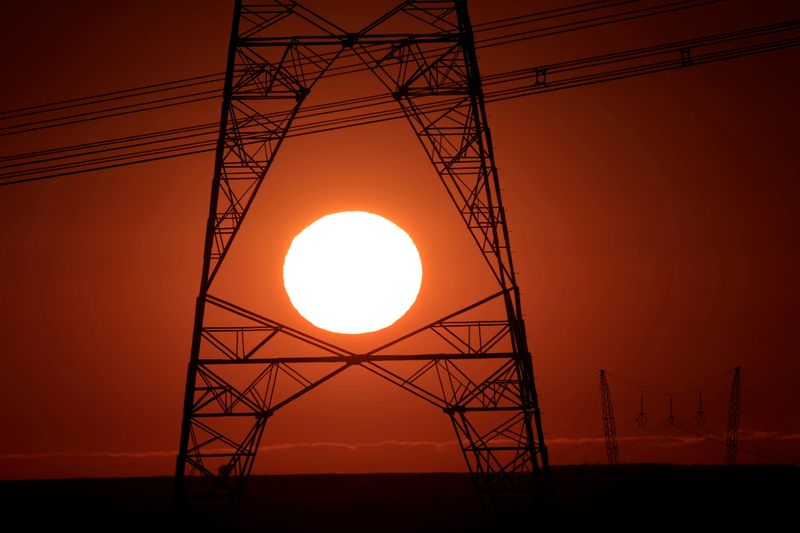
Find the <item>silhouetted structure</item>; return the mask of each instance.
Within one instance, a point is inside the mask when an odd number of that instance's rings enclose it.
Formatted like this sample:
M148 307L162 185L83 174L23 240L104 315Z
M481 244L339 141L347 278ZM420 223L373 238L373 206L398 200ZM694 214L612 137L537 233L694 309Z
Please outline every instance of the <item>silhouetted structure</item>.
M703 395L701 390L699 393L698 405L698 409L695 416L695 421L698 427L703 427L706 421L706 417L703 405Z
M284 406L356 364L432 404L449 416L481 500L496 509L509 499L526 500L548 486L548 462L529 351L512 257L466 1L407 1L359 31L351 34L295 2L279 0L246 2L236 0L199 293L187 378L174 497L179 506L196 503L227 516L236 510L268 420ZM372 71L406 116L499 286L497 292L389 343L364 353L355 353L272 320L214 294L215 279L284 140L292 130L295 117L315 85L343 55L356 59ZM307 355L276 357L270 349L280 340L302 344ZM429 338L430 353L408 351L406 341Z
M737 456L739 433L740 423L741 389L740 368L738 365L735 369L730 392L729 408L727 424L726 441L725 464L730 465L735 465L737 461Z
M604 434L608 463L614 465L619 463L619 451L616 433L616 426L610 390L606 376L605 371L600 369L600 390L602 413Z
M636 418L637 425L642 429L646 427L647 423L647 416L644 410L644 396L643 392L640 392L640 411Z

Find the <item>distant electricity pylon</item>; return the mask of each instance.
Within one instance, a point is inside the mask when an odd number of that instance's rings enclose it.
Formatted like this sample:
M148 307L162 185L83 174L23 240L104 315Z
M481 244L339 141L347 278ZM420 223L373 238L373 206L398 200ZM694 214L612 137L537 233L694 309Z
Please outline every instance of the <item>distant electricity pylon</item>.
M740 369L738 365L734 371L730 391L729 407L725 443L725 455L724 464L736 465L740 425L741 395L741 382ZM603 428L607 455L609 464L617 464L619 460L619 453L617 441L615 417L606 373L602 368L599 372ZM703 398L703 388L697 389L698 395L698 406L695 415L695 424L702 429L706 423L706 415ZM678 426L680 432L680 424L676 424L673 408L673 398L676 393L657 391L652 394L668 395L668 409L667 426ZM647 417L644 407L644 391L633 385L640 393L640 408L636 420L638 427L643 430L647 425ZM720 442L718 438L706 437ZM697 431L692 431L692 435L698 435Z
M608 463L614 465L619 463L619 451L616 433L616 426L610 390L606 376L605 371L600 369L600 391L604 434Z
M737 461L738 442L739 438L741 400L741 389L740 368L738 365L735 369L730 391L729 407L727 424L726 441L725 464L730 465L735 465Z
M404 2L354 34L346 31L291 0L236 0L235 5L200 284L187 377L175 485L175 503L184 511L196 504L229 517L237 508L268 421L282 408L350 367L359 366L441 409L450 420L482 501L494 508L502 508L508 498L537 501L549 485L548 460L520 300L469 16L465 0ZM292 130L294 119L319 80L344 56L356 59L371 70L406 116L497 284L497 292L368 352L356 353L265 317L221 297L213 284L280 148ZM304 354L289 357L274 347L283 340L305 346ZM406 340L428 339L429 352L408 351Z

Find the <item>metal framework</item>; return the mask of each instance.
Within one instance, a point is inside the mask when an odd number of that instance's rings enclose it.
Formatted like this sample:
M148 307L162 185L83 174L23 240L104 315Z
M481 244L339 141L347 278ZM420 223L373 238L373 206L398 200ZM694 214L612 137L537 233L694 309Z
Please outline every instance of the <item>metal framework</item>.
M616 433L616 426L610 390L605 371L601 369L599 374L600 376L600 390L602 415L605 443L608 461L611 466L619 463L619 451Z
M199 504L226 517L236 511L268 420L283 407L351 367L358 365L441 409L450 420L482 501L491 508L502 508L506 502L545 496L549 482L547 453L509 240L466 0L404 2L358 32L351 34L291 0L236 1L235 5L199 294L197 301L176 470L175 500L181 510ZM376 76L403 111L499 287L495 293L375 349L358 354L248 310L213 292L215 279L305 99L340 57L356 58ZM307 355L283 355L281 340L305 346ZM422 340L431 351L422 354L406 347ZM281 29L290 22L292 34Z
M644 409L644 396L643 392L640 392L640 411L636 418L637 426L642 429L646 427L648 418Z
M706 417L703 405L703 398L702 391L700 391L698 401L698 409L695 416L695 421L697 426L702 427L704 426L706 421Z
M735 465L737 461L738 441L739 437L741 398L741 390L740 367L737 366L735 369L730 391L729 407L726 436L725 465Z

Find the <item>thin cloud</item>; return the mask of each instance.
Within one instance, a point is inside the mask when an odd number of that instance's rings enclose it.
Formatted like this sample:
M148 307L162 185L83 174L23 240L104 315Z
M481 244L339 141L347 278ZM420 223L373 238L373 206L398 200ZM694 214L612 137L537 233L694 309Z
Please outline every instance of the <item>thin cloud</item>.
M351 451L392 447L409 448L429 448L439 451L458 446L458 442L454 440L444 441L414 440L384 440L380 441L355 443L327 441L287 443L264 445L257 449L262 452L290 451L308 449L335 449ZM28 460L61 458L65 459L76 458L145 459L170 458L177 456L177 450L154 450L150 451L107 451L73 452L6 453L0 454L0 460ZM723 433L692 436L646 435L621 436L616 439L620 442L660 442L664 445L675 446L694 443L708 439L717 440L724 439ZM762 440L775 440L785 442L800 442L800 433L783 433L772 431L748 431L741 431L740 440L753 441ZM584 436L582 437L547 437L547 443L551 446L570 446L592 444L603 445L604 437Z
M174 457L178 451L169 451L159 450L157 451L129 452L103 451L99 452L47 452L23 454L24 453L10 453L0 454L0 460L15 459L40 459L63 458L131 458L136 459L170 457Z
M259 451L267 451L290 450L308 448L328 448L345 449L351 451L357 451L362 449L388 447L422 447L433 448L440 450L454 446L458 443L454 440L450 441L413 441L385 440L384 441L357 443L330 442L328 441L299 443L288 443L272 445L268 445L259 447Z

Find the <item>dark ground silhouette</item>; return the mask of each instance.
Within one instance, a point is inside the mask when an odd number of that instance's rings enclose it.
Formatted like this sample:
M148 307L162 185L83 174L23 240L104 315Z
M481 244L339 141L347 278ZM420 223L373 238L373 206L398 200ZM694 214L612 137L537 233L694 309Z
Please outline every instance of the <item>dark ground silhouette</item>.
M565 466L552 468L558 506L548 529L559 531L609 530L614 531L692 531L700 528L767 531L794 530L798 525L800 494L800 468L796 466L749 466L727 467L647 465L622 465L612 468L601 466ZM248 531L283 531L416 532L535 530L519 526L519 514L513 523L500 523L483 513L468 476L461 474L388 474L366 475L254 476L250 481L236 530ZM171 478L123 478L20 481L0 481L0 510L5 524L22 523L23 530L132 531L170 531L170 500L172 485Z

